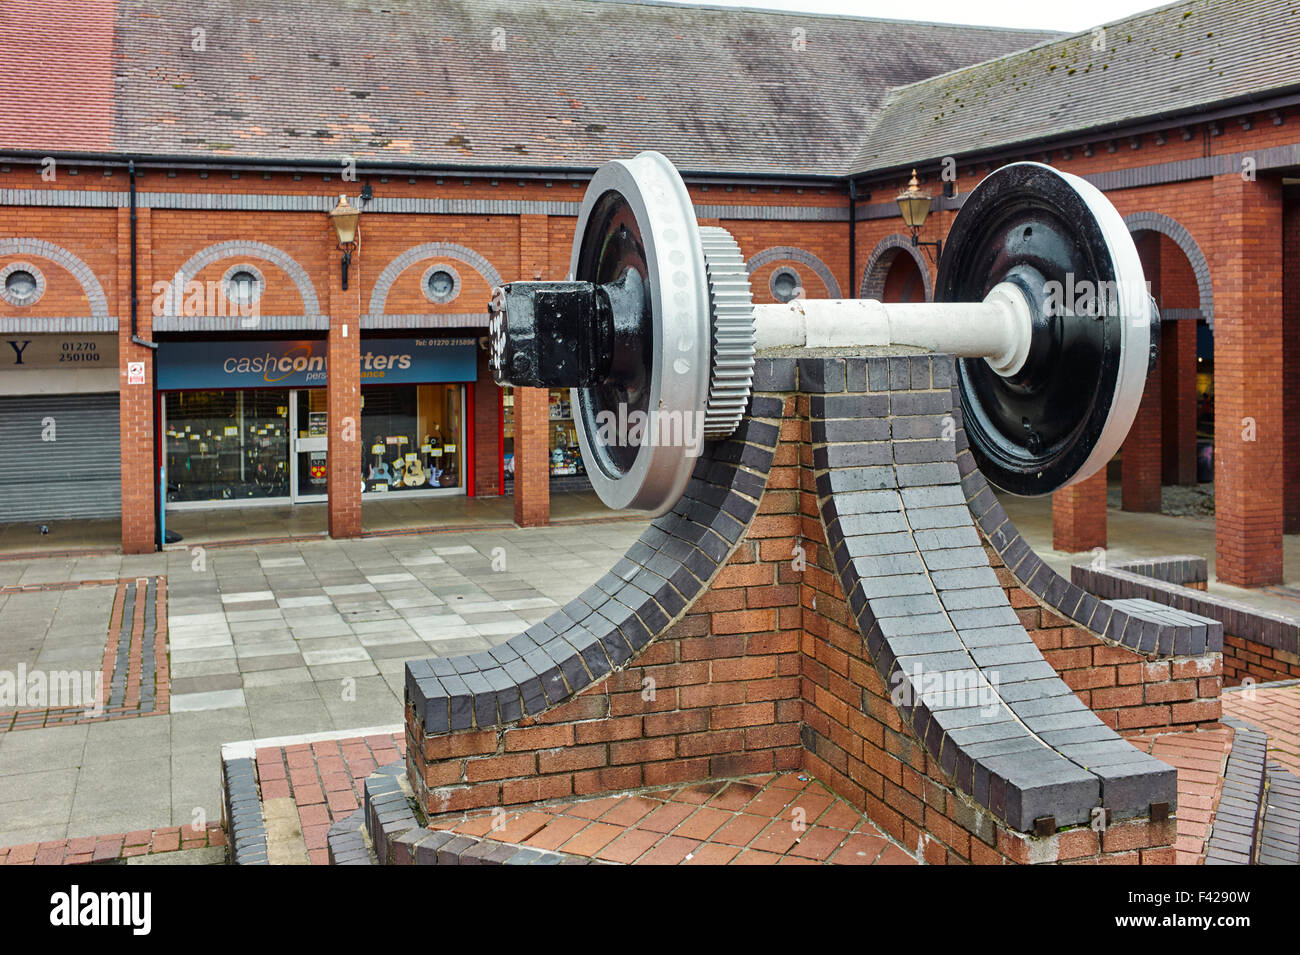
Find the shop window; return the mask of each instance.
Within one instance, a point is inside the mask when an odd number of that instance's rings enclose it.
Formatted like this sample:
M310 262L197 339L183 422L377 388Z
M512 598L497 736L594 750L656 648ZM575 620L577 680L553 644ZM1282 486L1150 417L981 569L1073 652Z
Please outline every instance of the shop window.
M578 439L569 389L550 389L549 394L548 417L548 470L551 477L585 476L586 472ZM502 394L503 468L507 483L512 482L514 477L515 425L513 388L505 387Z
M462 386L454 383L404 386L362 386L361 430L363 441L361 469L366 493L394 493L435 489L455 489L464 486L465 451L461 441L463 427Z
M168 393L165 398L165 453L168 502L243 500L288 496L289 391L285 390L251 390L243 391L204 391Z

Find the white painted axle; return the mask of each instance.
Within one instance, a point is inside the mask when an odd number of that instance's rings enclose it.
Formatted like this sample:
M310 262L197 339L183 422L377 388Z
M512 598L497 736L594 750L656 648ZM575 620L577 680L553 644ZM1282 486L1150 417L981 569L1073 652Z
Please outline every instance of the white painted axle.
M1032 328L1030 305L1022 291L1014 283L1001 282L979 303L882 303L871 299L821 300L796 299L781 305L757 305L754 309L757 353L773 353L796 349L817 349L822 354L852 354L863 349L909 346L932 352L968 358L983 357L998 374L1010 377L1022 368L1028 354Z

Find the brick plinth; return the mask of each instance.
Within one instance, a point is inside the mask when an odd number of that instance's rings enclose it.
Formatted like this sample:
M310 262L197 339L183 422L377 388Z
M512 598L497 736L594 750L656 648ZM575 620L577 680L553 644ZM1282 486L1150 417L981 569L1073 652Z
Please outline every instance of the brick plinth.
M764 413L748 419L746 437L722 446L698 466L687 501L656 523L604 579L553 617L493 651L456 661L414 661L407 666L407 775L422 811L439 815L727 776L804 769L868 816L875 825L931 863L1173 862L1174 820L1151 821L1148 805L1171 799L1173 772L1132 749L1070 696L1023 632L1009 634L1016 618L981 557L949 443L936 436L951 405L951 364L903 359L873 366L869 390L867 363L800 362L798 393L762 398ZM994 660L984 638L1000 638L1006 688L987 719L927 701L899 704L882 673L902 674L904 645L936 669L986 667L959 653ZM902 606L941 599L910 588L923 579L942 590L948 631L902 630L909 621L938 627L937 615ZM1071 746L1093 747L1126 765L1124 773L1072 763ZM716 571L693 555L690 540L708 544L714 532L732 540ZM758 370L772 392L793 390L796 374L773 363ZM1085 824L1098 799L1117 810L1114 823L1101 834ZM869 568L925 558L932 570L892 577ZM912 482L888 491L841 489L841 483L888 481ZM900 533L872 529L910 517L931 522ZM882 516L879 503L891 495L917 510ZM1034 680L1060 691L1039 697L1012 694ZM1041 778L1056 780L1073 795L1057 801ZM846 599L844 579L853 579L853 610ZM855 556L861 547L874 547L876 557ZM760 449L767 440L777 441L769 458Z
M1105 547L1107 542L1106 507L1107 484L1105 468L1087 480L1056 492L1052 496L1053 534L1053 548L1058 551L1073 552L1089 551L1096 547Z
M1162 455L1161 444L1162 422L1161 375L1162 355L1155 368L1147 378L1138 412L1122 446L1121 459L1122 509L1128 511L1159 513L1161 505Z

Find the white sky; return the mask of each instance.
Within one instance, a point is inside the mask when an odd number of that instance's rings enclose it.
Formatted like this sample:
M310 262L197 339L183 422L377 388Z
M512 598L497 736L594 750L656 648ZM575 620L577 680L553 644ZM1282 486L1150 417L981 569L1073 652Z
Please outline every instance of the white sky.
M973 0L808 0L698 0L703 5L744 7L882 18L1076 32L1165 4L1162 0L1087 0L1083 2L1045 2L1041 0L996 0L992 3Z

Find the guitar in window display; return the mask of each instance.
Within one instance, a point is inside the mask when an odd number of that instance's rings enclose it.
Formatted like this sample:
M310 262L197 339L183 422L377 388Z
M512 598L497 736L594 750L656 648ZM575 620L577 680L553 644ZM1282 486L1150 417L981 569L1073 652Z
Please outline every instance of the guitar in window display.
M365 484L365 489L369 491L386 491L392 482L393 476L384 458L385 444L377 438L372 442L371 451L373 458Z

